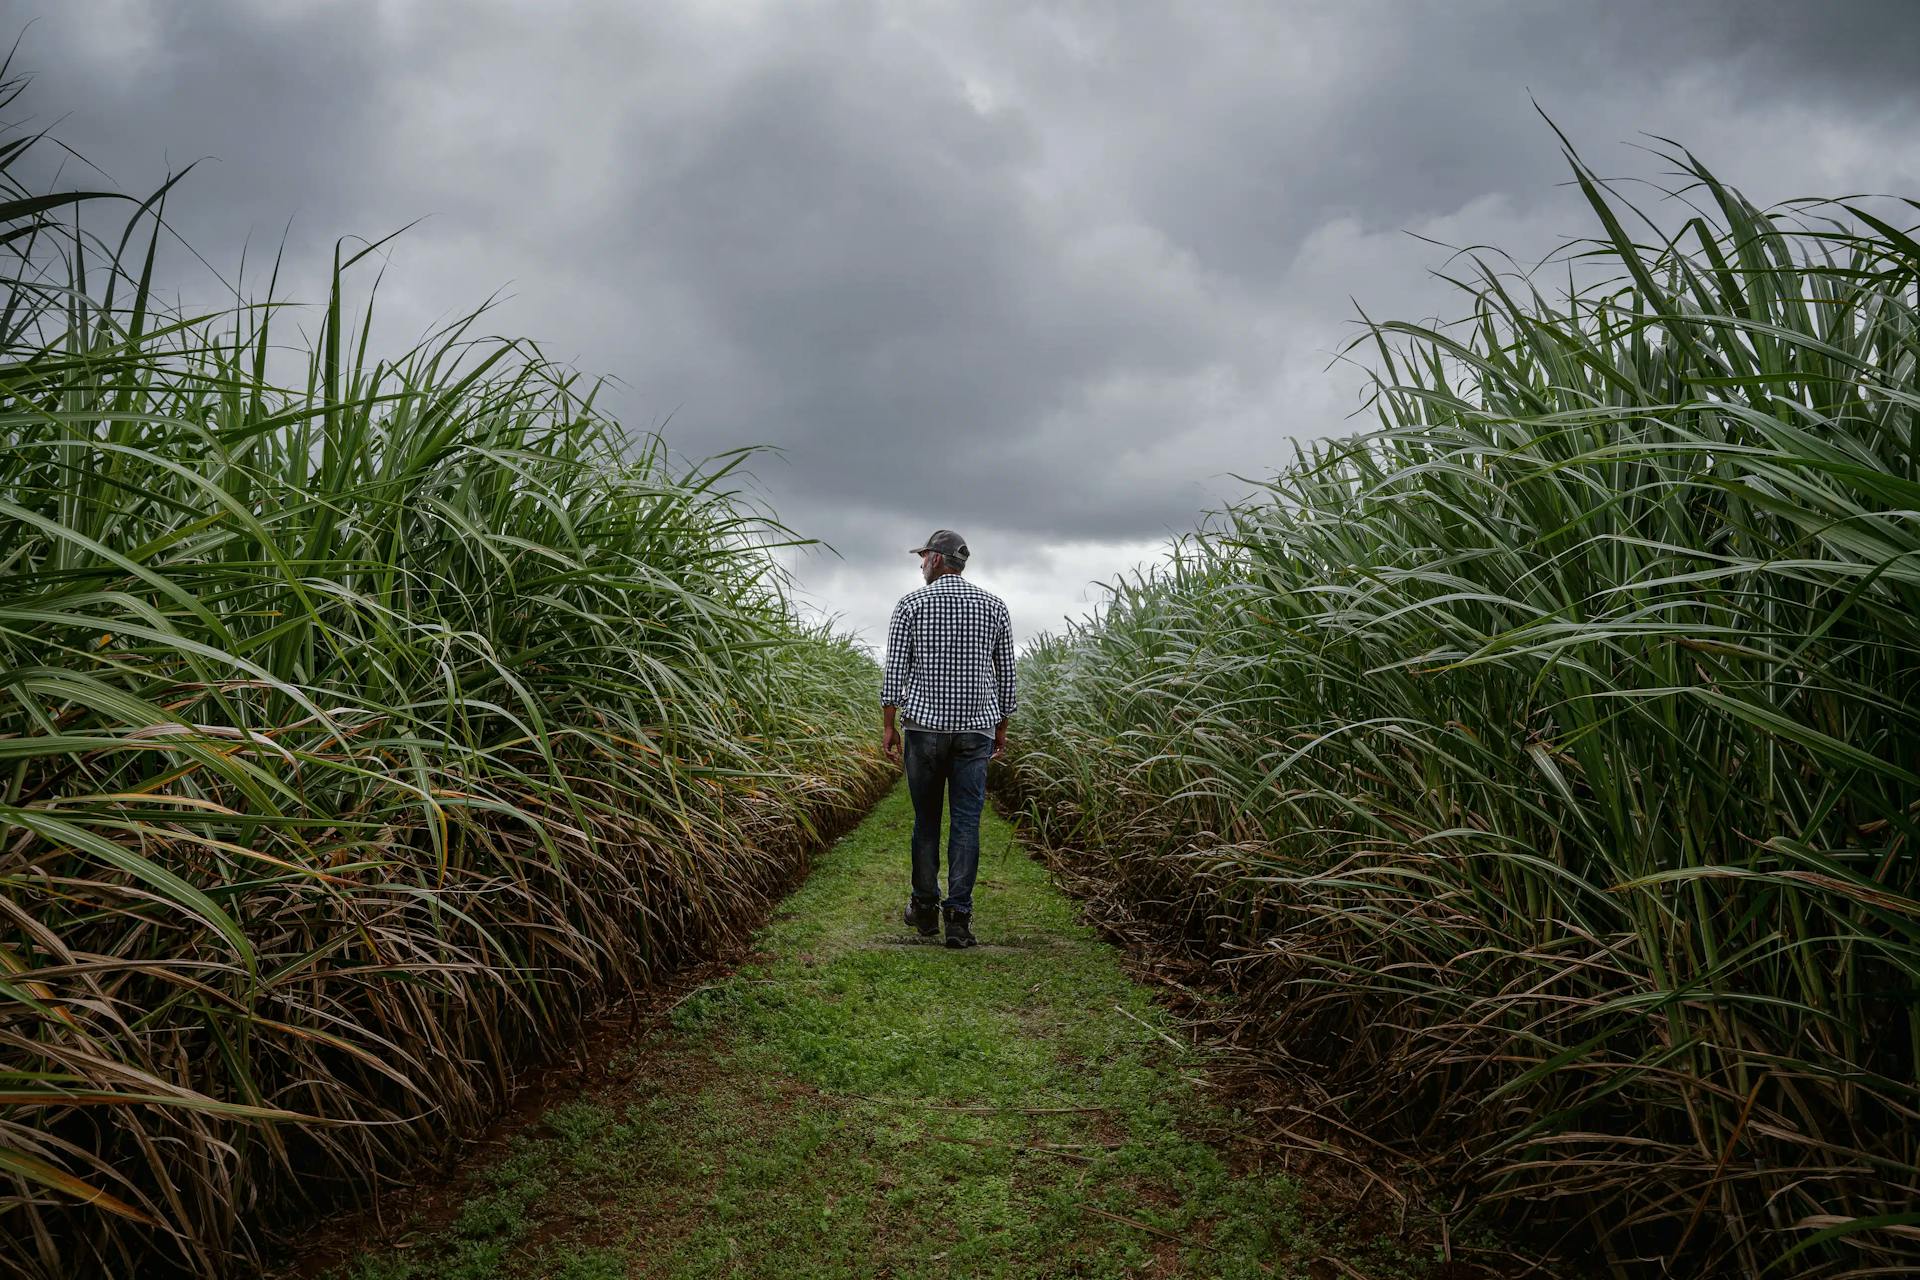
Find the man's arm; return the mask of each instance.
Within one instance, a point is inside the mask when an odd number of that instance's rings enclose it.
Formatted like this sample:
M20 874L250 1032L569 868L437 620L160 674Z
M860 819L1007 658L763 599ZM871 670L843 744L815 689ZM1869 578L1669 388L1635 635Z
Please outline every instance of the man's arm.
M881 692L883 716L883 751L891 758L898 760L901 754L901 744L896 725L897 708L904 694L907 676L911 669L911 633L902 604L896 604L890 622Z
M1009 613L1003 612L999 634L996 638L992 653L1001 718L995 728L993 754L997 756L1005 749L1007 725L1016 709L1016 660Z

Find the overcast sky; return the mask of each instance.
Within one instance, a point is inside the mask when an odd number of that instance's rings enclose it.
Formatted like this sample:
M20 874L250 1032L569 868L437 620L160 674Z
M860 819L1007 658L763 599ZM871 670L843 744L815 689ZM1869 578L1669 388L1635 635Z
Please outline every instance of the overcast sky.
M290 218L290 295L313 299L335 236L380 236L430 214L392 246L375 344L402 348L440 319L504 292L492 329L534 338L587 373L617 379L604 404L695 458L747 443L779 446L754 466L758 488L790 525L837 548L797 566L807 596L878 648L893 599L919 583L908 549L938 525L961 530L975 551L969 577L1007 597L1022 639L1088 610L1102 581L1149 556L1162 541L1292 457L1296 442L1356 429L1358 373L1328 364L1352 334L1356 302L1375 317L1418 318L1457 310L1428 272L1448 257L1431 243L1497 245L1528 261L1590 227L1535 98L1602 172L1657 180L1663 167L1633 144L1669 134L1755 198L1920 191L1920 2L1507 2L1070 4L420 0L0 0L1 35L25 32L15 67L35 77L22 108L128 190L147 191L184 163L209 156L168 208L175 225L214 266L231 271L247 238L271 248Z

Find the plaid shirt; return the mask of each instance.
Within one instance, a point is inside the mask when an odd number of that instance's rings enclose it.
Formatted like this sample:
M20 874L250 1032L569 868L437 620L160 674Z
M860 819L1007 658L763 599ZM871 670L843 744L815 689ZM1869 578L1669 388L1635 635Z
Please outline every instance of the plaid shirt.
M1009 612L1002 600L955 575L944 575L902 597L891 614L881 699L884 706L895 706L910 724L932 730L989 732L1015 711L1015 659Z

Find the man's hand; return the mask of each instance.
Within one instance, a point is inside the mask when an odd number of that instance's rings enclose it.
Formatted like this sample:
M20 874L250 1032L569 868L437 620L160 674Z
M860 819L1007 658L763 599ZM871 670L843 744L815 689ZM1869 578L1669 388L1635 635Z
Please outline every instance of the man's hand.
M1006 745L1007 722L1003 720L997 724L994 733L992 756L997 758L1004 752Z
M901 739L899 733L894 725L888 723L883 730L883 751L891 759L897 763L901 761Z

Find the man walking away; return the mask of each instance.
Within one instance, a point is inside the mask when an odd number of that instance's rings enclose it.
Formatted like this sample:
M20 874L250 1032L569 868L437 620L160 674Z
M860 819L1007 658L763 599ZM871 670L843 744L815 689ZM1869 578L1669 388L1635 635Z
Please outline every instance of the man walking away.
M920 556L924 586L901 597L891 616L882 691L885 753L900 761L905 731L904 767L916 814L911 846L912 892L903 919L925 938L936 934L944 905L945 943L950 948L972 947L972 896L979 856L979 820L984 805L988 761L1004 749L1007 723L1015 708L1014 652L1008 608L998 597L962 580L970 549L957 532L941 529L911 553ZM947 898L940 903L939 849L943 797L950 800L951 822L947 844Z

